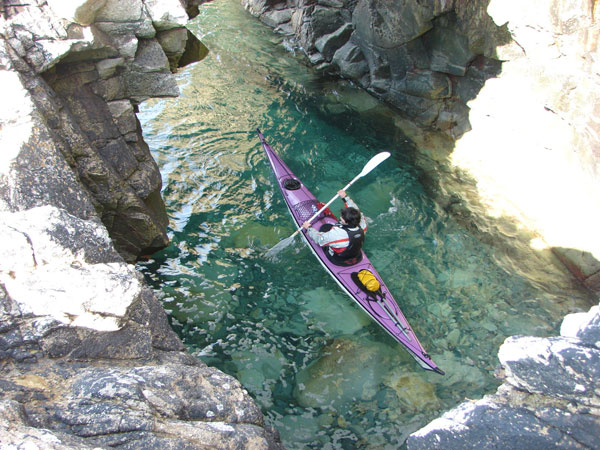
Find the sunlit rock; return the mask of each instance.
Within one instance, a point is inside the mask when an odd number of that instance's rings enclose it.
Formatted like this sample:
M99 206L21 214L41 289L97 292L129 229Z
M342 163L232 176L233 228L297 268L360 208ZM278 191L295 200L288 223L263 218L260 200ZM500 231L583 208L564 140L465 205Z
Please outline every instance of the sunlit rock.
M561 448L594 448L600 431L595 410L600 404L598 396L598 381L600 373L600 352L596 346L598 306L586 313L572 314L565 319L562 328L563 337L548 338L526 337L509 337L500 348L499 355L501 367L497 374L505 380L495 394L489 395L478 401L465 402L410 436L407 442L409 449L425 449L441 447L456 448L493 448L499 446L506 448L554 447ZM449 375L455 368L448 369L449 361L443 361L443 357L435 357L437 362L446 369Z
M101 30L109 34L122 35L133 34L139 38L151 38L155 36L156 32L151 19L142 0L136 0L125 2L118 0L106 0L105 6L96 14L95 25Z
M600 306L594 306L586 313L576 313L567 315L564 319L561 325L561 336L576 338L586 343L593 345L598 348L600 348Z
M171 70L175 71L179 65L180 60L186 49L188 38L193 35L185 28L176 28L159 32L157 35L157 39L164 52L168 59Z
M168 72L169 70L168 60L159 43L155 40L139 40L138 49L136 53L136 56L132 63L132 69L136 71L145 73L154 72Z
M84 0L70 1L66 2L62 0L47 0L50 7L59 17L67 19L84 26L90 25L95 21L95 17L98 11L106 5L106 0Z
M154 26L158 31L162 31L185 26L188 21L188 16L180 0L144 0L144 3L152 20Z
M425 427L410 436L407 442L408 449L417 449L448 448L457 449L490 448L521 449L528 448L581 448L577 438L561 433L561 431L526 409L517 407L500 407L490 400L485 398L476 402L466 402L435 420Z
M141 293L141 286L132 268L123 263L113 250L106 229L96 222L85 222L53 207L39 207L20 213L3 213L0 217L0 226L3 230L2 234L7 237L9 246L4 245L1 250L4 256L0 261L0 281L23 314L37 316L49 316L63 323L100 330L117 330L127 310ZM100 261L107 261L107 256L113 263L95 264Z
M499 358L505 370L506 381L518 389L529 392L577 402L596 407L600 406L600 400L596 393L599 385L600 373L600 350L561 338L512 337L507 339L500 349Z
M62 449L66 450L70 448L91 449L95 448L95 445L88 445L83 438L56 431L51 431L47 429L36 428L30 425L28 418L23 405L18 402L11 400L2 400L0 403L0 435L3 439L3 444L9 445L13 443L15 447L20 446L24 448L33 448L43 450L57 450Z

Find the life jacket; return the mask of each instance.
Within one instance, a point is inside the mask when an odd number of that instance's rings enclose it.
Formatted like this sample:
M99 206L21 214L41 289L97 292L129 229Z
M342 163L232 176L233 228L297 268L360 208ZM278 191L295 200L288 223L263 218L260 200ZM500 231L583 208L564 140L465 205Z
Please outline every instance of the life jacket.
M349 242L347 247L341 252L336 252L335 256L340 259L347 260L355 258L360 255L365 236L364 232L360 227L360 226L353 230L347 225L338 224L338 226L346 231L349 237Z

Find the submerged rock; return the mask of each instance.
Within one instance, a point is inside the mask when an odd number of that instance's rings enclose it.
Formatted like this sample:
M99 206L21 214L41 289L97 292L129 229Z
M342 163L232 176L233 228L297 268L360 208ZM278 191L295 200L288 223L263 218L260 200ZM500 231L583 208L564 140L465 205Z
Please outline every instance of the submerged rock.
M383 375L381 369L382 359L386 353L386 348L383 344L373 343L369 349L348 339L336 339L322 350L321 357L297 375L294 394L300 405L307 407L320 407L333 406L337 409L341 408L356 399L369 400L378 392L378 386L383 380Z
M309 323L310 328L325 332L330 335L336 336L343 335L350 335L367 326L371 323L371 319L362 311L354 306L350 301L323 287L318 287L302 294L301 302L305 311L305 321ZM343 320L339 319L343 316Z
M435 385L427 382L420 376L416 374L395 373L387 377L386 384L394 390L398 396L399 401L403 408L413 413L417 413L426 410L437 410L441 407L441 403L435 392Z

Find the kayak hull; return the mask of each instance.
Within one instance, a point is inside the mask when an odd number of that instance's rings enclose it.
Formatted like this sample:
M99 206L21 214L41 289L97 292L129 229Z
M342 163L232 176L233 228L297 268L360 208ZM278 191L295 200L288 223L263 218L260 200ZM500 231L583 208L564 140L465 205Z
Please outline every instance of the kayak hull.
M323 248L309 238L306 231L302 230L300 234L323 267L332 277L344 292L350 296L360 307L392 337L404 346L409 353L423 369L444 374L437 366L421 345L407 320L383 281L364 252L360 261L350 266L339 266L330 261ZM321 206L316 198L302 182L288 167L267 143L261 132L257 130L259 137L287 206L297 228L301 227L304 222L317 213ZM363 269L370 271L377 279L381 287L381 296L375 296L371 295L360 287L356 280L356 274ZM334 224L338 221L331 215L323 212L312 221L312 226L318 230L325 224Z

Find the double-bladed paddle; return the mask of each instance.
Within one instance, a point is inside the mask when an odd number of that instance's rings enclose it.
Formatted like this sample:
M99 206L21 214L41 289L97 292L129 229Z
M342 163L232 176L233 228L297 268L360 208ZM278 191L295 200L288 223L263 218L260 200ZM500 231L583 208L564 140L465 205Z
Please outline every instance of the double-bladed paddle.
M345 191L360 178L368 174L376 167L390 156L390 152L381 152L370 159L359 174L342 189ZM266 253L266 257L273 257L292 242L294 238L302 229L302 227L300 227L291 235L277 244ZM336 192L336 195L311 217L307 221L312 222L320 214L332 203L340 196Z

